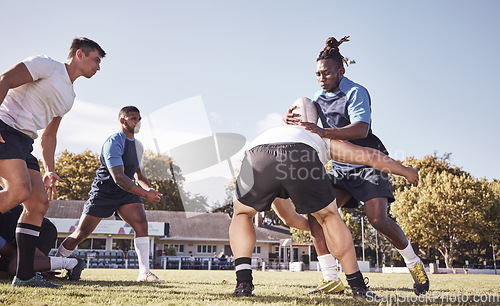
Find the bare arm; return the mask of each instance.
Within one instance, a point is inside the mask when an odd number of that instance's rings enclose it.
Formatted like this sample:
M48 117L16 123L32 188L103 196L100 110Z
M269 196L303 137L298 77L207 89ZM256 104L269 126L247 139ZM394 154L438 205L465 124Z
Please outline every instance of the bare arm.
M410 166L406 167L378 150L374 149L355 145L346 141L332 140L330 143L330 148L332 159L341 162L365 165L367 165L384 172L390 173L403 176L412 184L416 186L419 179L417 171Z
M147 179L146 175L140 167L138 168L137 168L136 172L134 175L135 179L137 182L143 189L147 190L152 187L151 186L148 179Z
M313 123L303 122L299 123L306 128L305 129L317 134L322 137L339 140L347 140L362 139L367 137L370 128L370 124L363 122L359 121L350 124L344 127L338 128L322 128Z
M114 181L119 187L126 191L140 196L145 198L148 202L156 203L160 201L161 194L152 188L150 188L147 190L140 186L134 183L129 177L125 175L124 170L124 165L120 165L110 168L109 170Z
M0 105L4 101L9 89L15 88L20 86L26 83L34 81L29 71L24 63L19 63L0 75ZM0 142L4 142L4 141L0 134Z
M64 182L55 172L55 151L57 143L57 133L62 117L55 117L44 130L42 133L40 144L41 144L41 156L45 171L43 179L44 185L48 193L48 197L50 201L52 197L57 198L56 181Z

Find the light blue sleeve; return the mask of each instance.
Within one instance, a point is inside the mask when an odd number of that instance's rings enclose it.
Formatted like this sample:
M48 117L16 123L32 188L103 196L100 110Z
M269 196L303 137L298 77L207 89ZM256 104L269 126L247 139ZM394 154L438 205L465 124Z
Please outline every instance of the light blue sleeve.
M371 122L371 117L370 98L368 93L365 88L361 87L354 87L348 94L348 113L351 123L357 122L361 121L370 124Z
M6 241L1 235L0 237L0 250L5 246L6 242Z
M102 150L102 154L104 158L107 168L109 169L116 166L124 165L122 159L124 147L124 138L120 137L118 133L118 135L114 135L109 138L104 144Z

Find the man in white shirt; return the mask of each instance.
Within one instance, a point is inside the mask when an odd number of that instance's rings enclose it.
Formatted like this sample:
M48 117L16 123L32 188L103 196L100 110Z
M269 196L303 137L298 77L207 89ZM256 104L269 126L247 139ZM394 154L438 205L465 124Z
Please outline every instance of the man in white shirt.
M22 202L25 207L17 226L16 233L18 261L17 272L12 284L14 286L28 286L57 287L34 272L33 264L36 242L39 235L41 222L49 206L49 200L58 197L55 186L57 181L62 181L55 172L54 158L57 132L61 119L72 107L75 96L73 89L73 82L81 76L91 78L100 68L101 59L107 54L97 43L87 38L82 37L73 40L66 63L62 63L45 56L31 57L19 63L0 75L0 185L5 188L0 192L0 213L4 213ZM41 153L46 175L42 179L37 159L31 154L33 141L38 136L37 131L44 129L41 138Z

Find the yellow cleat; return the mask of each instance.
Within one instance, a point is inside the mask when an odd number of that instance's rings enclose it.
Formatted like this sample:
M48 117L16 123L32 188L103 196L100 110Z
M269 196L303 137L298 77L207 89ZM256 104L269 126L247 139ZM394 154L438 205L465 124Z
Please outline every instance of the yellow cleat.
M421 263L415 265L413 269L409 269L409 270L414 282L414 293L417 295L421 295L426 294L429 290L429 279L426 273L422 262L419 262Z
M316 289L308 293L309 294L313 294L322 292L323 293L339 294L344 292L344 286L341 280L339 279L338 281L330 280L329 281L322 279L321 282Z

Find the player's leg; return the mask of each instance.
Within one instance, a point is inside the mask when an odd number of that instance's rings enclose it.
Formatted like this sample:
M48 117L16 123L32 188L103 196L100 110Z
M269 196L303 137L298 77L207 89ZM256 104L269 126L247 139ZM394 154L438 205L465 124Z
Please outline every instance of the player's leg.
M337 272L338 268L337 261L328 249L322 227L314 217L308 214L309 225L311 230L311 235L318 259L323 277L317 288L309 293L310 294L321 292L328 293L342 293L344 288L342 283L338 276ZM338 207L342 206L350 200L351 196L347 191L338 188L334 188Z
M24 209L19 219L16 231L17 255L17 268L16 275L12 284L15 286L38 286L55 288L59 286L43 280L39 274L35 275L34 264L35 253L38 237L40 233L42 220L49 206L49 202L47 196L42 180L40 172L32 169L28 169L31 186L31 192L27 200L23 202Z
M382 234L398 249L404 249L408 244L408 240L401 229L398 224L388 217L387 213L388 199L380 197L371 199L365 202L365 210L368 220L373 227Z
M53 271L63 269L72 269L80 262L75 258L51 257L47 256L42 252L38 249L36 249L34 259L34 269L36 272ZM10 274L14 275L16 271L17 262L15 256L9 264L8 270Z
M55 225L48 219L44 218L42 222L40 235L37 243L37 247L44 255L49 256L50 250L56 246L57 236L57 229Z
M306 231L310 231L309 224L307 218L297 213L290 199L291 198L285 199L276 197L273 202L272 207L278 216L287 226L295 228Z
M256 240L255 230L252 220L257 211L251 207L244 205L235 198L233 200L233 216L229 230L230 245L235 259L235 266L237 283L234 295L239 296L248 296L252 295L253 287L253 280L251 266L251 261L252 253Z
M90 236L102 219L103 218L93 216L83 213L82 214L79 223L76 230L67 237L65 239L60 245L56 254L57 257L66 257L70 256L78 245L82 242L89 236Z
M359 270L351 234L349 230L341 218L334 201L330 205L319 211L312 214L318 221L322 227L329 249L333 251L333 255L338 258L346 275L346 278L353 292L355 298L364 297L374 294L368 290L368 288L365 283L362 274Z
M419 257L415 253L411 245L399 225L387 216L387 211L388 199L384 197L377 197L369 200L365 202L365 210L368 220L373 227L387 238L395 247L402 256L412 276L414 283L414 291L416 295L425 294L429 289L429 280L422 263Z
M15 207L26 200L29 196L31 192L31 184L30 175L25 161L21 159L0 159L0 184L3 188L0 192L0 212L2 214Z
M119 216L133 228L135 233L134 244L139 263L139 275L137 281L146 282L164 282L150 271L149 262L149 257L150 245L148 233L148 224L144 208L142 203L132 203L130 204L122 205L117 210Z

